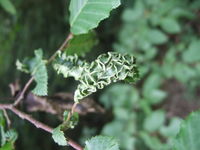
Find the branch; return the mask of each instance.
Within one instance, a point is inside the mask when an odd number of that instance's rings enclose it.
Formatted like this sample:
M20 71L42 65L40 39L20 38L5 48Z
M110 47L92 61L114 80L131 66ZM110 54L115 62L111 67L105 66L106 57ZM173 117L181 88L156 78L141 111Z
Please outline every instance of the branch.
M64 49L65 49L67 45L69 40L73 38L73 34L71 32L67 37L66 39L57 51L48 59L47 64L51 63L55 58L57 54L57 53L59 50L64 51ZM31 77L24 87L22 91L22 93L21 91L15 102L13 105L13 106L17 106L24 97L24 95L26 91L29 87L33 81L34 79L34 77Z
M68 123L71 118L72 115L74 114L76 106L78 105L77 101L76 103L74 103L72 107L70 112L69 113L67 117L66 123Z
M17 106L19 103L24 97L24 95L26 91L33 81L34 79L34 77L31 77L24 87L22 91L22 93L21 91L18 97L14 103L13 106Z
M52 62L55 58L57 54L58 51L64 51L67 46L69 40L73 38L73 34L71 33L70 33L65 40L58 50L49 58L48 63Z
M33 118L29 115L24 113L25 112L22 112L14 107L12 106L14 105L8 104L0 104L0 109L4 110L7 109L11 111L16 114L16 115L22 119L24 119L28 121L36 127L41 129L49 133L52 133L53 129L53 128L50 127L45 124L40 122L37 120ZM72 140L68 138L67 137L68 141L68 144L72 147L77 150L83 150L83 148L78 144Z
M29 115L22 112L14 107L15 106L17 106L24 97L24 95L27 90L33 81L34 79L34 77L31 77L27 83L25 85L22 91L19 95L14 103L15 104L0 104L0 109L4 111L5 113L5 109L7 109L11 111L16 114L16 115L22 119L24 119L28 121L32 124L38 128L39 128L47 132L52 133L53 129L45 124L40 122L33 118ZM49 59L47 63L48 64L52 62L55 58L59 50L63 51L66 47L68 43L69 40L73 38L73 35L70 33L67 37L66 39L60 47ZM83 148L75 142L72 140L68 138L68 144L74 148L74 149L79 150L83 150Z

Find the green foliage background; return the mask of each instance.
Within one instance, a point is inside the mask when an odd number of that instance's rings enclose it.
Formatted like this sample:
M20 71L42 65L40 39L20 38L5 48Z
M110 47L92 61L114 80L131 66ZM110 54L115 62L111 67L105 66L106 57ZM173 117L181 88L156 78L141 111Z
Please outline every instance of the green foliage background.
M92 47L91 42L96 43L89 52L84 44L85 53L81 55L89 61L94 60L99 54L110 51L132 54L136 57L139 64L141 78L135 86L128 85L124 83L119 83L113 84L105 89L98 92L92 96L96 101L106 108L107 112L102 115L90 115L82 117L78 126L75 130L68 133L70 137L83 144L85 140L97 134L109 135L118 137L121 150L169 150L172 143L170 139L178 133L180 126L181 119L200 106L199 98L200 66L200 0L122 0L122 5L117 9L112 12L110 18L103 21L95 31L95 35L90 36L95 39L88 42L88 47ZM28 80L28 76L22 74L16 71L15 61L22 58L33 55L35 49L42 48L46 59L50 55L59 47L69 32L69 0L31 0L25 1L19 0L11 1L16 10L7 11L5 7L0 7L0 93L0 97L9 97L10 93L8 85L18 79L22 85ZM49 150L62 149L52 142L51 136L37 129L25 122L10 114L13 120L13 125L19 132L19 137L16 143L16 149L23 150L38 150L47 149ZM57 76L51 69L49 72L49 95L58 92L64 91L73 92L76 87L75 80L63 80L61 76ZM55 127L59 121L56 117L43 113L33 113L34 117ZM80 56L80 47L77 45L77 52ZM77 42L85 42L78 39ZM70 42L76 42L76 40Z

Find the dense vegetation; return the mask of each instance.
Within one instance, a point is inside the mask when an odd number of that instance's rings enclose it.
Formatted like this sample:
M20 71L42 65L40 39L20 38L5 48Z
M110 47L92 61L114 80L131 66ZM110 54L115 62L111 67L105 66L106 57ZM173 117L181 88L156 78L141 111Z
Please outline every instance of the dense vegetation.
M41 150L45 149L52 150L56 149L117 150L199 150L200 142L199 112L200 104L199 98L200 66L200 0L120 0L92 0L30 0L26 1L18 0L0 0L0 113L0 150Z

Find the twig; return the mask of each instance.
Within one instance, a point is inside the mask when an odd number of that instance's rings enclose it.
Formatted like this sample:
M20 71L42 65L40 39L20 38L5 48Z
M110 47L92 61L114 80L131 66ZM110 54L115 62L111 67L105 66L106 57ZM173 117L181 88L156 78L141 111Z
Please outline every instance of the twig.
M28 121L32 124L38 128L39 128L49 133L52 133L53 129L45 124L40 122L37 120L33 118L29 115L28 115L23 112L22 112L14 107L12 106L14 105L8 104L0 104L0 109L4 110L7 109L11 111L16 114L16 115L22 119L24 119ZM72 140L70 139L68 139L68 144L72 147L77 150L83 150L83 148L78 144Z
M19 96L18 96L16 101L14 102L13 106L14 106L18 105L20 101L24 98L24 95L26 91L33 81L34 79L34 77L31 77L24 87L22 91L23 92L20 92Z
M20 91L20 93L13 105L13 106L17 106L24 97L24 95L26 91L33 81L34 80L34 76L33 78L32 76L26 84L22 91L21 93ZM48 59L47 64L51 63L55 58L57 54L57 53L59 50L63 51L67 45L68 41L73 38L73 34L70 33L67 37L66 39L57 51Z
M70 139L68 139L68 144L72 147L77 150L83 150L83 148L72 140Z
M67 118L66 122L69 122L71 118L71 117L75 111L75 109L78 104L77 102L75 103L74 103L71 109L71 110L68 115Z
M55 58L57 54L58 51L64 51L67 46L69 40L73 38L73 34L71 33L70 33L65 40L58 50L52 55L48 61L48 63L52 62Z
M22 91L19 95L14 103L15 104L0 104L0 109L2 109L5 113L5 109L7 109L11 111L16 114L16 115L22 119L24 119L28 121L38 128L45 130L47 132L52 133L53 129L45 124L38 121L27 114L24 113L14 107L15 106L17 106L24 97L24 95L27 90L33 81L34 79L34 77L31 77L27 83L25 85ZM72 40L73 35L70 33L64 42L60 47L49 59L47 63L48 64L54 60L59 50L63 51L67 45L68 42L71 38ZM73 140L69 139L68 140L68 144L74 148L74 149L79 150L83 150L83 148L75 142ZM8 124L9 123L9 119L7 115L7 113L5 116L7 120Z
M78 102L75 102L72 107L71 111L72 115L75 111L75 109L78 104Z

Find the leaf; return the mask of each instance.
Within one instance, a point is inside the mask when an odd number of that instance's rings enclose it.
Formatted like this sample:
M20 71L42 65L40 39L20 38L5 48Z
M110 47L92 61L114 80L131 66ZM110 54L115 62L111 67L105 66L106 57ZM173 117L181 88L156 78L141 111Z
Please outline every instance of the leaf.
M151 74L150 74L148 78L146 79L144 84L143 87L143 94L145 94L145 92L148 96L149 92L150 91L152 90L150 89L156 89L160 87L162 83L162 78L160 74L159 73L155 73L155 72Z
M4 116L2 111L0 109L0 126L3 127L5 126L5 121Z
M16 141L18 137L18 135L16 131L12 129L8 130L5 134L5 137L7 141L14 143Z
M70 18L71 32L76 35L78 34L82 34L86 33L90 30L98 26L99 22L104 19L108 17L111 10L119 6L120 4L120 0L78 0L71 0L70 6L69 8L71 15L70 13Z
M172 67L174 67L173 69L173 73L175 78L183 83L189 83L191 79L194 79L196 75L195 69L192 68L188 65L184 63L178 62Z
M5 145L6 141L5 133L4 128L3 126L0 126L0 130L1 136L0 134L1 140L1 146Z
M159 138L155 136L149 135L148 133L144 132L140 132L140 137L148 147L152 150L169 150L168 145L166 145L162 143L161 142Z
M147 37L150 43L151 42L153 44L162 44L166 42L167 42L168 38L164 33L159 30L153 29L151 31L150 29L147 35Z
M188 49L183 52L182 57L185 62L190 63L194 63L200 61L199 49L200 45L200 40L194 40L196 41L192 41L190 44Z
M0 132L1 146L0 150L13 150L14 146L13 148L14 143L16 140L18 136L17 132L15 130L11 129L7 131L5 131L5 128L1 123L0 128Z
M84 56L85 54L86 53L90 51L93 46L97 44L98 41L97 40L95 32L90 32L86 34L76 35L69 41L67 49L65 50L67 55L71 55L76 54L79 56Z
M12 142L7 142L4 146L0 148L0 150L14 150L14 147Z
M100 98L101 104L102 102L107 109L108 109L112 107L112 106L117 109L118 108L125 107L127 111L128 109L132 110L133 108L133 106L137 105L137 103L139 99L139 94L137 90L133 86L126 84L119 83L112 85L107 88L102 94Z
M39 50L35 50L35 57L31 59L25 59L22 64L19 60L17 60L16 65L17 65L17 69L21 71L26 73L30 73L34 78L34 79L36 82L37 83L35 88L31 91L36 95L40 96L44 96L47 95L47 91L48 77L47 73L46 62L42 59L43 55L42 49L37 49Z
M132 150L136 143L136 137L132 136L135 132L137 130L134 123L135 121L134 117L132 117L134 115L131 115L131 118L129 115L128 118L129 116L128 120L124 120L116 119L113 121L109 123L104 126L101 133L104 135L111 136L112 136L118 139L120 146L121 149L130 150ZM123 120L123 124L121 123Z
M58 127L54 129L52 133L52 137L57 144L62 146L66 146L67 145L67 141L64 135L64 133L65 132L61 131L61 126L58 126Z
M32 66L31 73L34 78L36 82L37 83L35 88L31 91L35 94L40 96L44 96L47 95L47 84L48 80L47 71L45 63L42 59L43 53L41 49L35 51L35 55L36 57L34 62L34 66Z
M200 125L199 127L200 121L200 112L198 111L190 114L188 118L181 123L181 127L180 131L177 136L174 140L174 149L177 150L199 150L200 146Z
M75 102L77 102L83 98L97 91L97 89L102 89L113 82L122 81L120 80L125 80L129 82L134 82L138 79L139 75L137 68L136 61L135 57L128 55L124 54L124 55L114 52L108 52L107 54L103 54L98 57L97 59L90 63L83 61L79 60L77 55L71 56L66 56L66 53L62 54L60 53L56 59L53 64L54 68L57 72L58 74L62 73L65 78L69 77L73 77L80 82L75 92L74 97Z
M176 136L179 131L180 127L181 120L178 118L174 118L176 117L172 118L169 125L167 126L165 126L161 127L160 132L163 136L168 137L172 137Z
M145 97L148 101L149 103L154 105L159 103L163 101L164 99L165 97L166 99L167 93L168 92L158 89L153 89L149 91L149 95L145 95Z
M4 9L5 10L9 13L13 15L16 15L16 10L14 6L11 2L10 0L0 0L0 4Z
M136 1L134 5L134 9L130 9L129 7L129 9L125 9L125 10L123 14L122 19L127 22L132 22L136 21L136 20L141 18L142 17L144 13L144 8L145 10L143 2L139 1Z
M175 19L171 18L167 17L169 18L164 18L161 22L161 26L163 30L169 33L176 34L174 33L179 33L181 30L181 28L179 24Z
M64 130L64 131L70 128L73 129L74 129L74 127L78 124L79 118L79 114L76 112L73 113L69 120L67 120L69 113L70 112L65 111L63 114L63 123L59 126L61 126L62 130Z
M119 150L119 148L117 140L112 137L104 136L96 136L85 142L86 144L86 145L84 149L85 150Z
M145 117L144 124L144 129L150 132L153 132L157 130L164 124L165 118L165 112L161 110L158 110L153 112L148 116L147 117L146 119Z
M16 62L17 70L19 70L26 73L30 73L30 72L27 65L23 63L18 60Z

